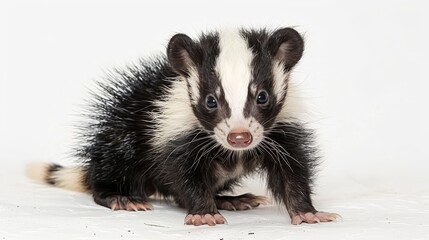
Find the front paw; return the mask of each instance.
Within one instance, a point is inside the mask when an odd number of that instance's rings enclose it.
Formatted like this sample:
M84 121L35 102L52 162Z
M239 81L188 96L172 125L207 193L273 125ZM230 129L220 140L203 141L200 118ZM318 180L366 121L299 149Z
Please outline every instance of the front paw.
M318 212L314 213L310 212L306 212L308 213L300 213L296 214L291 217L292 223L294 225L298 225L304 222L311 224L316 223L325 222L329 222L337 220L340 216L339 214L333 213Z
M191 225L198 226L206 224L210 226L214 226L217 224L226 224L227 222L225 218L219 213L215 213L215 214L210 213L208 214L189 214L185 217L184 222L187 225Z

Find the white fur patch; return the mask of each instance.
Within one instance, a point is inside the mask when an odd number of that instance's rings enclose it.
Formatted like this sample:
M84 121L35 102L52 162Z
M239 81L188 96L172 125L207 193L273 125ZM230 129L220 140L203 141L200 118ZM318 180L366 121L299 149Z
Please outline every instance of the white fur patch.
M254 84L251 84L251 89L250 87L252 95L255 96L256 96L257 87L256 84L252 83Z
M215 93L216 93L216 97L219 99L221 96L221 91L220 87L217 87Z
M287 82L289 76L289 72L285 73L283 65L284 64L279 61L274 61L273 64L273 69L272 69L274 81L274 91L277 95L277 99L281 99L285 96L286 92L286 88Z
M55 180L55 186L72 191L85 192L87 191L87 188L83 185L84 175L83 169L80 167L72 167L68 168L63 168L58 171L51 173L53 174L49 177Z
M287 80L287 89L285 101L283 106L276 119L276 122L292 122L298 120L305 120L307 117L306 106L303 102L302 92L299 88L299 84L293 81Z
M215 68L219 75L224 92L226 101L227 101L231 110L231 117L228 121L232 128L240 128L245 124L245 120L243 114L244 109L247 98L249 84L251 80L252 72L251 63L254 57L251 50L248 47L247 41L241 36L238 30L224 30L219 32L220 44L219 42L220 52L217 59Z
M34 162L36 163L31 163L27 165L25 171L25 175L31 179L32 179L39 182L46 182L47 174L48 174L49 164L45 163L44 163Z
M235 167L233 170L229 171L225 170L222 166L221 164L217 164L216 168L215 172L216 171L217 180L216 185L217 188L221 187L228 181L239 177L244 174L244 170L242 162L240 161Z
M184 132L188 132L198 126L198 121L193 112L189 97L188 88L185 80L182 78L175 82L169 91L168 98L165 100L154 103L161 108L160 112L153 115L157 127L154 131L154 137L152 140L152 144L156 147L162 147L169 141Z
M196 105L198 103L200 96L199 97L200 93L199 88L200 83L198 71L193 67L191 68L190 69L190 75L187 80L189 84L192 100L191 98L192 103Z

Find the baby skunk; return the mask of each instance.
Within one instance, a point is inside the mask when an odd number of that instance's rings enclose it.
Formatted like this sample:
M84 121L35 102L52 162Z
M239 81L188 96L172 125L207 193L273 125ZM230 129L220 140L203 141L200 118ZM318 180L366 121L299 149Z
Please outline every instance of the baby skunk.
M248 193L240 196L228 196L222 195L237 185L244 176L256 172L266 175L268 188L277 202L285 204L293 224L335 221L336 214L319 212L313 207L311 199L311 181L317 158L312 142L312 132L293 116L290 93L289 74L302 55L304 47L303 39L298 32L290 28L284 28L271 32L265 29L255 30L247 29L225 30L202 34L197 41L183 34L175 34L168 43L167 56L141 63L117 74L105 84L100 84L103 93L94 95L89 122L82 135L83 143L75 154L83 161L80 167L68 168L55 164L33 165L30 169L32 175L52 185L74 190L91 192L96 203L111 209L132 211L153 209L148 200L150 196L156 193L166 197L172 197L177 204L188 211L184 224L199 226L203 224L213 225L227 223L218 210L243 210L253 208L265 202L265 198Z

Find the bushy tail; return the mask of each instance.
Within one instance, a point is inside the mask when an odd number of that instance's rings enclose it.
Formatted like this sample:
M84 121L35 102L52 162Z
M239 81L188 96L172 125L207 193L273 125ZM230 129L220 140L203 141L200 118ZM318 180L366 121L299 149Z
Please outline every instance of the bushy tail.
M87 192L88 189L85 183L85 178L86 172L83 167L64 167L60 165L52 163L32 163L27 166L26 171L26 175L30 178L37 181L42 182L58 187L74 191L83 192Z

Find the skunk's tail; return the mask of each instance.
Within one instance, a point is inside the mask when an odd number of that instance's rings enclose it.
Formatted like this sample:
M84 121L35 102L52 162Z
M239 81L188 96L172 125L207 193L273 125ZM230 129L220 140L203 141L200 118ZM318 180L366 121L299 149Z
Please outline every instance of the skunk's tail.
M80 192L88 192L89 190L85 182L86 172L85 168L81 167L64 167L60 165L52 163L32 163L27 166L26 171L26 175L30 178L37 181L46 183L57 187Z

